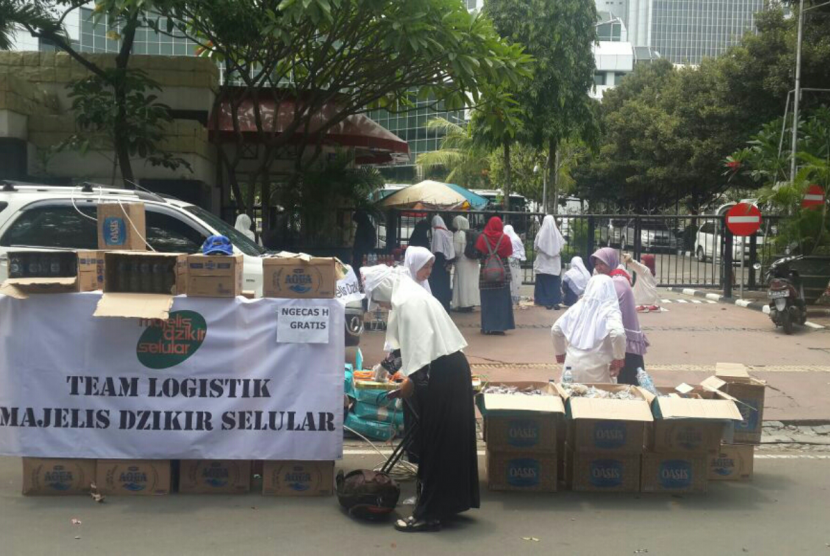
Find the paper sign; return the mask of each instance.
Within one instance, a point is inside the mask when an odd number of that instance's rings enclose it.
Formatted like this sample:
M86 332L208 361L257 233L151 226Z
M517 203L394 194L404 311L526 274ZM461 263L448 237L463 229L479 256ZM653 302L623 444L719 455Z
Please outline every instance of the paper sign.
M277 343L304 343L325 344L329 342L329 325L330 309L315 305L297 305L288 307L282 307L278 309Z
M360 285L354 270L351 266L345 265L348 269L345 277L337 281L336 295L336 299L345 305L354 301L360 301L365 297L360 291Z

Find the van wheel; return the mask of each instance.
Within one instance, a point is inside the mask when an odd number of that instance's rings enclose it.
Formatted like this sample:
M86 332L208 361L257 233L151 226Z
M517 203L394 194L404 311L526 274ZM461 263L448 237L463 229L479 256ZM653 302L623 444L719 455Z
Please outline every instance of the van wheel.
M699 262L705 262L706 260L705 253L702 247L700 246L699 246L696 253L696 257Z

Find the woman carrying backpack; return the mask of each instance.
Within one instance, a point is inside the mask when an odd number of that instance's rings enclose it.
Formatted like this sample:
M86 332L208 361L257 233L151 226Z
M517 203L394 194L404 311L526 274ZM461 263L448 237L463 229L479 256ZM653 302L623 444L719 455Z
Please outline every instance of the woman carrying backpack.
M479 266L478 260L467 256L467 246L471 233L468 219L461 215L454 217L453 224L455 230L453 238L456 257L453 288L452 306L456 311L471 312L475 306L480 306L480 299L478 282Z
M509 258L513 252L511 239L503 233L503 223L499 217L493 216L476 242L476 248L481 254L481 267L479 275L479 284L481 303L481 332L490 335L504 335L505 330L511 330L515 328L511 293L511 276L509 262Z
M562 264L561 259L561 251L565 243L563 236L559 231L552 215L546 215L539 231L536 236L534 243L536 254L534 265L535 278L534 301L535 305L545 306L548 310L554 309L559 310L562 296L560 276Z

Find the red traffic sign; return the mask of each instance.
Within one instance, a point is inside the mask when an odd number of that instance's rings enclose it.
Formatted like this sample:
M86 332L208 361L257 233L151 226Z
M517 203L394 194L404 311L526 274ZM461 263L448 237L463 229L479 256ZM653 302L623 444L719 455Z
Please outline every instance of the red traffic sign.
M760 229L761 219L761 212L756 206L746 203L739 203L730 209L726 215L726 222L727 226L732 233L737 236L749 236L754 234Z
M823 189L818 184L813 184L808 187L801 204L802 208L808 208L819 207L823 205L825 201L825 195Z

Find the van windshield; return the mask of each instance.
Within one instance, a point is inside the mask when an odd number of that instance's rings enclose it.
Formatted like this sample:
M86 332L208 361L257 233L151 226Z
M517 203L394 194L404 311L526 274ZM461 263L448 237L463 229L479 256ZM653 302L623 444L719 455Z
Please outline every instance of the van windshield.
M227 223L213 214L195 205L191 205L182 208L186 211L198 217L222 235L228 237L235 246L246 255L257 257L265 254L266 250L262 247L258 245L232 226Z

